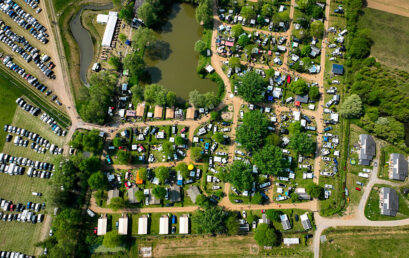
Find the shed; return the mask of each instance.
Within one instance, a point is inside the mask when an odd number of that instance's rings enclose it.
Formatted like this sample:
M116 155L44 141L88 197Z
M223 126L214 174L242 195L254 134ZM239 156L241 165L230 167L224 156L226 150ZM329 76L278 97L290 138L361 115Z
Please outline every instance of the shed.
M128 233L128 219L127 215L123 214L121 218L119 218L119 222L118 233L120 235L127 235Z
M186 119L190 119L191 120L195 119L195 108L193 107L189 107L186 112Z
M174 109L172 106L171 108L167 108L166 111L166 119L173 119L175 115L174 113Z
M136 115L136 111L134 110L126 110L126 117L135 117Z
M297 95L295 99L295 101L297 101L304 104L307 104L309 100L308 94L302 96L301 95Z
M196 203L196 198L201 194L199 188L195 185L193 186L191 186L187 191L188 196L189 196L193 203Z
M181 215L179 219L179 234L189 234L189 218L187 214L183 214L185 215Z
M114 190L109 190L108 193L107 204L109 205L112 198L119 197L119 190L117 189L112 189Z
M155 106L154 114L154 118L157 119L162 119L163 117L163 108L159 106Z
M138 190L139 192L139 188L137 187L130 187L132 188L128 188L127 191L128 198L128 202L132 204L138 203L141 201L138 201L135 195Z
M283 238L283 240L284 244L288 246L296 244L299 244L299 238Z
M107 219L106 215L101 216L98 220L98 224L97 233L98 236L105 235L107 231Z
M380 189L379 200L379 204L380 212L382 215L391 216L396 216L396 215L399 210L399 198L396 191L392 188L384 187Z
M159 233L160 235L164 235L169 234L169 217L166 215L162 215L160 218Z
M300 219L304 229L307 230L311 229L312 228L311 223L308 217L308 214L306 213L301 215L300 214Z
M138 222L138 235L146 235L148 232L148 217L145 215L141 215L143 216L139 217Z
M280 215L281 224L282 224L284 230L286 230L291 229L291 225L288 218L287 214L282 214L284 215Z
M181 187L177 185L174 185L169 188L169 200L172 202L180 202L181 200Z
M97 17L97 23L100 24L106 24L108 21L109 16L105 14L98 14Z
M344 71L344 69L343 65L337 64L333 64L332 67L332 73L335 75L343 75Z
M359 139L360 149L358 153L359 159L359 165L365 165L365 166L369 165L371 161L376 154L376 144L372 136L367 134L360 134Z
M143 117L144 115L145 105L144 101L143 103L139 103L137 106L136 111L136 117Z
M390 155L389 164L389 179L404 181L408 175L408 162L402 154L395 153L391 153Z
M210 73L214 72L214 69L210 64L206 66L205 69L208 73Z

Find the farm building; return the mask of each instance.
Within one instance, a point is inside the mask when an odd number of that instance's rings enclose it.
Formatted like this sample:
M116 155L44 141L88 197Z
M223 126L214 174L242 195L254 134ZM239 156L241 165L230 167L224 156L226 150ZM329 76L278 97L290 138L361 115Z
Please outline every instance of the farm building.
M304 229L307 230L311 229L312 228L311 223L308 217L307 213L303 214L300 217L300 219Z
M103 19L101 15L99 19L101 21L106 21L106 26L102 41L102 47L111 47L112 38L113 38L118 18L118 13L116 12L109 12L107 19L105 16ZM98 21L98 16L97 19Z
M119 218L119 222L118 233L120 235L127 235L128 233L128 219L127 215L123 214L121 218Z
M167 108L166 111L166 119L173 119L175 115L175 114L173 106L172 108Z
M138 235L146 235L148 232L148 217L145 215L141 215L143 216L139 217L138 222Z
M186 112L186 119L192 120L195 119L195 108L193 107L189 107Z
M360 149L358 153L359 159L359 165L363 165L368 166L373 158L376 154L376 144L374 140L371 135L365 134L360 134L359 139Z
M183 214L185 215L180 216L179 223L179 234L189 234L189 218L187 214Z
M386 187L384 187L380 189L379 200L380 213L383 215L396 217L395 216L399 210L399 198L396 191L394 189Z
M108 191L108 195L107 204L109 205L112 198L119 197L119 190L117 189L112 189L114 190L110 190Z
M137 200L136 195L135 195L138 190L139 192L139 188L137 187L132 187L127 189L128 201L131 204L139 203L140 201Z
M166 215L162 215L160 219L159 232L160 236L161 235L169 234L169 217Z
M291 229L291 225L287 215L285 214L281 215L280 216L281 223L282 225L284 230L286 230Z
M102 236L100 235L105 235L107 231L107 217L104 215L102 216L98 219L98 222L97 235Z
M155 106L154 114L154 118L157 119L162 119L163 115L163 108L159 106Z
M196 201L197 196L199 196L201 194L199 188L195 185L193 186L191 186L187 191L188 196L189 196L193 203L197 202Z
M136 117L139 117L140 118L144 116L145 105L144 101L143 103L139 103L137 106L136 111Z
M408 162L402 154L395 153L391 153L393 154L390 154L389 167L389 179L404 181L408 175Z

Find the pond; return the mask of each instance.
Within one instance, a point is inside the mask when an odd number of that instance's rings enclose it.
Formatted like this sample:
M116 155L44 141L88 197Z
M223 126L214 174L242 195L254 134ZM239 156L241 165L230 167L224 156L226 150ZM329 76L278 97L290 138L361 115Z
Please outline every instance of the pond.
M168 89L175 92L178 97L187 100L189 92L195 89L202 93L212 91L217 92L217 84L209 79L204 79L200 78L196 71L198 60L198 55L194 50L194 45L197 40L201 39L203 28L195 21L195 9L192 5L183 3L183 4L176 3L172 5L172 10L167 23L164 24L157 36L159 40L154 50L147 54L145 60L153 83L161 84Z

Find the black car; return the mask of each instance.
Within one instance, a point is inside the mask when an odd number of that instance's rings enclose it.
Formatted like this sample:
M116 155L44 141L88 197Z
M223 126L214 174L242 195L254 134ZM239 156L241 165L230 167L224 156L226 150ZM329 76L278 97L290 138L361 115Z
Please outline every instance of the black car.
M176 228L177 227L173 226L171 232L173 234L177 233L176 232Z

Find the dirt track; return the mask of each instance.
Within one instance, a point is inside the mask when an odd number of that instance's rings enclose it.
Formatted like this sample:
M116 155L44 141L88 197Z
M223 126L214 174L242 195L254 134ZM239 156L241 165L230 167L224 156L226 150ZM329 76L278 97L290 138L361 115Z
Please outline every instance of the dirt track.
M399 15L409 17L409 1L407 0L366 0L367 2L367 7L375 9L382 11Z

